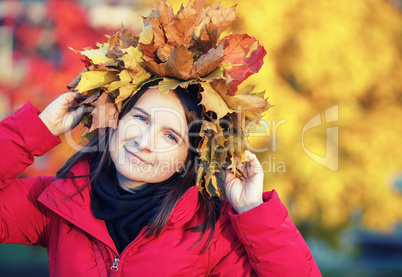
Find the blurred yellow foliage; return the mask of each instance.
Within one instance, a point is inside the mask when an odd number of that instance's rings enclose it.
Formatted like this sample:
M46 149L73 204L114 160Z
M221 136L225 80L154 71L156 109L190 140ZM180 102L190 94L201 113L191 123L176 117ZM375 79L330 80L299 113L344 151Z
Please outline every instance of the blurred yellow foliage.
M250 138L251 145L260 150L259 156L261 163L271 163L265 175L265 189L276 189L288 207L295 220L315 220L324 227L333 228L347 223L353 213L360 213L366 226L382 230L388 230L402 219L402 196L393 187L394 176L402 176L402 11L388 2L381 0L349 0L309 1L293 0L273 1L223 1L223 6L227 7L237 4L237 20L230 31L237 33L246 33L256 36L264 45L268 53L260 73L249 78L244 84L258 83L260 89L266 89L269 100L275 107L268 111L264 119L271 123L268 134ZM302 144L302 129L309 120L318 114L324 115L324 110L338 104L340 120L316 127L306 132L304 146L318 155L324 156L327 137L326 127L339 127L339 169L333 171L317 163L305 153ZM181 1L173 0L175 11L179 8ZM286 164L286 172L275 169ZM206 1L210 4L216 1Z

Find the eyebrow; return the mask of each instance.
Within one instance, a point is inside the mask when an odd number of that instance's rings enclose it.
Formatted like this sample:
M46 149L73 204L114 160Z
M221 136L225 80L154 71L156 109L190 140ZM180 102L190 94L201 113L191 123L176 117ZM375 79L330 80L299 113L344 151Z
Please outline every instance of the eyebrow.
M179 132L174 129L170 127L167 127L167 131L168 130L174 133L183 141L184 141L183 135L179 133ZM132 109L138 110L139 111L146 115L146 116L150 118L151 117L150 114L141 108L139 107L133 107Z
M150 117L150 114L141 108L137 107L135 107L131 108L139 111L143 113L148 117Z

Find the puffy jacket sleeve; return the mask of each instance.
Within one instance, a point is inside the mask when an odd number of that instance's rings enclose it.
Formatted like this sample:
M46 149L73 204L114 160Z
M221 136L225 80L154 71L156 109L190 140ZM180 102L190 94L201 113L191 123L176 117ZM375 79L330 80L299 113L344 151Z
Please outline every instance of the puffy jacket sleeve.
M44 189L54 178L49 177L40 177L24 179L16 179L17 175L22 172L25 168L34 162L34 156L40 156L59 143L60 139L51 134L38 116L39 111L29 103L27 103L13 115L0 122L0 151L1 155L0 164L0 242L7 243L34 244L46 245L47 229L49 218L49 211L38 202L37 198Z
M257 207L242 214L238 214L231 208L228 214L237 238L230 242L230 250L226 256L216 265L212 272L211 276L263 276L267 277L271 276L282 277L315 277L322 276L313 258L307 245L288 214L286 207L283 204L274 190L263 194L264 203Z

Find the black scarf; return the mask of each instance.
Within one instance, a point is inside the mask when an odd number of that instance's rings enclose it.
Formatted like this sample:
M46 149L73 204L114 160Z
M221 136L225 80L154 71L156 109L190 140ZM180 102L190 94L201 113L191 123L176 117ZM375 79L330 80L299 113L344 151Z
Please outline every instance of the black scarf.
M108 231L114 242L120 254L128 244L132 242L142 229L144 227L149 224L158 211L163 200L167 193L177 180L178 174L174 174L168 179L159 183L146 184L140 190L134 191L127 191L123 189L118 185L117 178L112 178L109 176L116 176L114 166L112 166L112 174L104 173L92 183L92 208L97 219L105 220Z

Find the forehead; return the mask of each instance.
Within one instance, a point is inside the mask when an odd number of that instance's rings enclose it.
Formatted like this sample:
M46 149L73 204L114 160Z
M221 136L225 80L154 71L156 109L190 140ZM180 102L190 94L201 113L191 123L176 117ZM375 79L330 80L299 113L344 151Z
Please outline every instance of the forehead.
M145 111L152 116L167 120L174 120L170 123L176 123L179 121L186 123L185 111L183 106L179 98L174 92L170 91L166 94L162 95L159 89L153 88L146 91L137 102L134 106L134 108L139 108Z
M156 107L160 108L163 107L174 108L183 112L184 115L184 109L180 100L174 92L170 91L166 94L162 95L159 89L153 88L148 90L140 97L140 98L135 105L135 106L139 106L151 108Z

